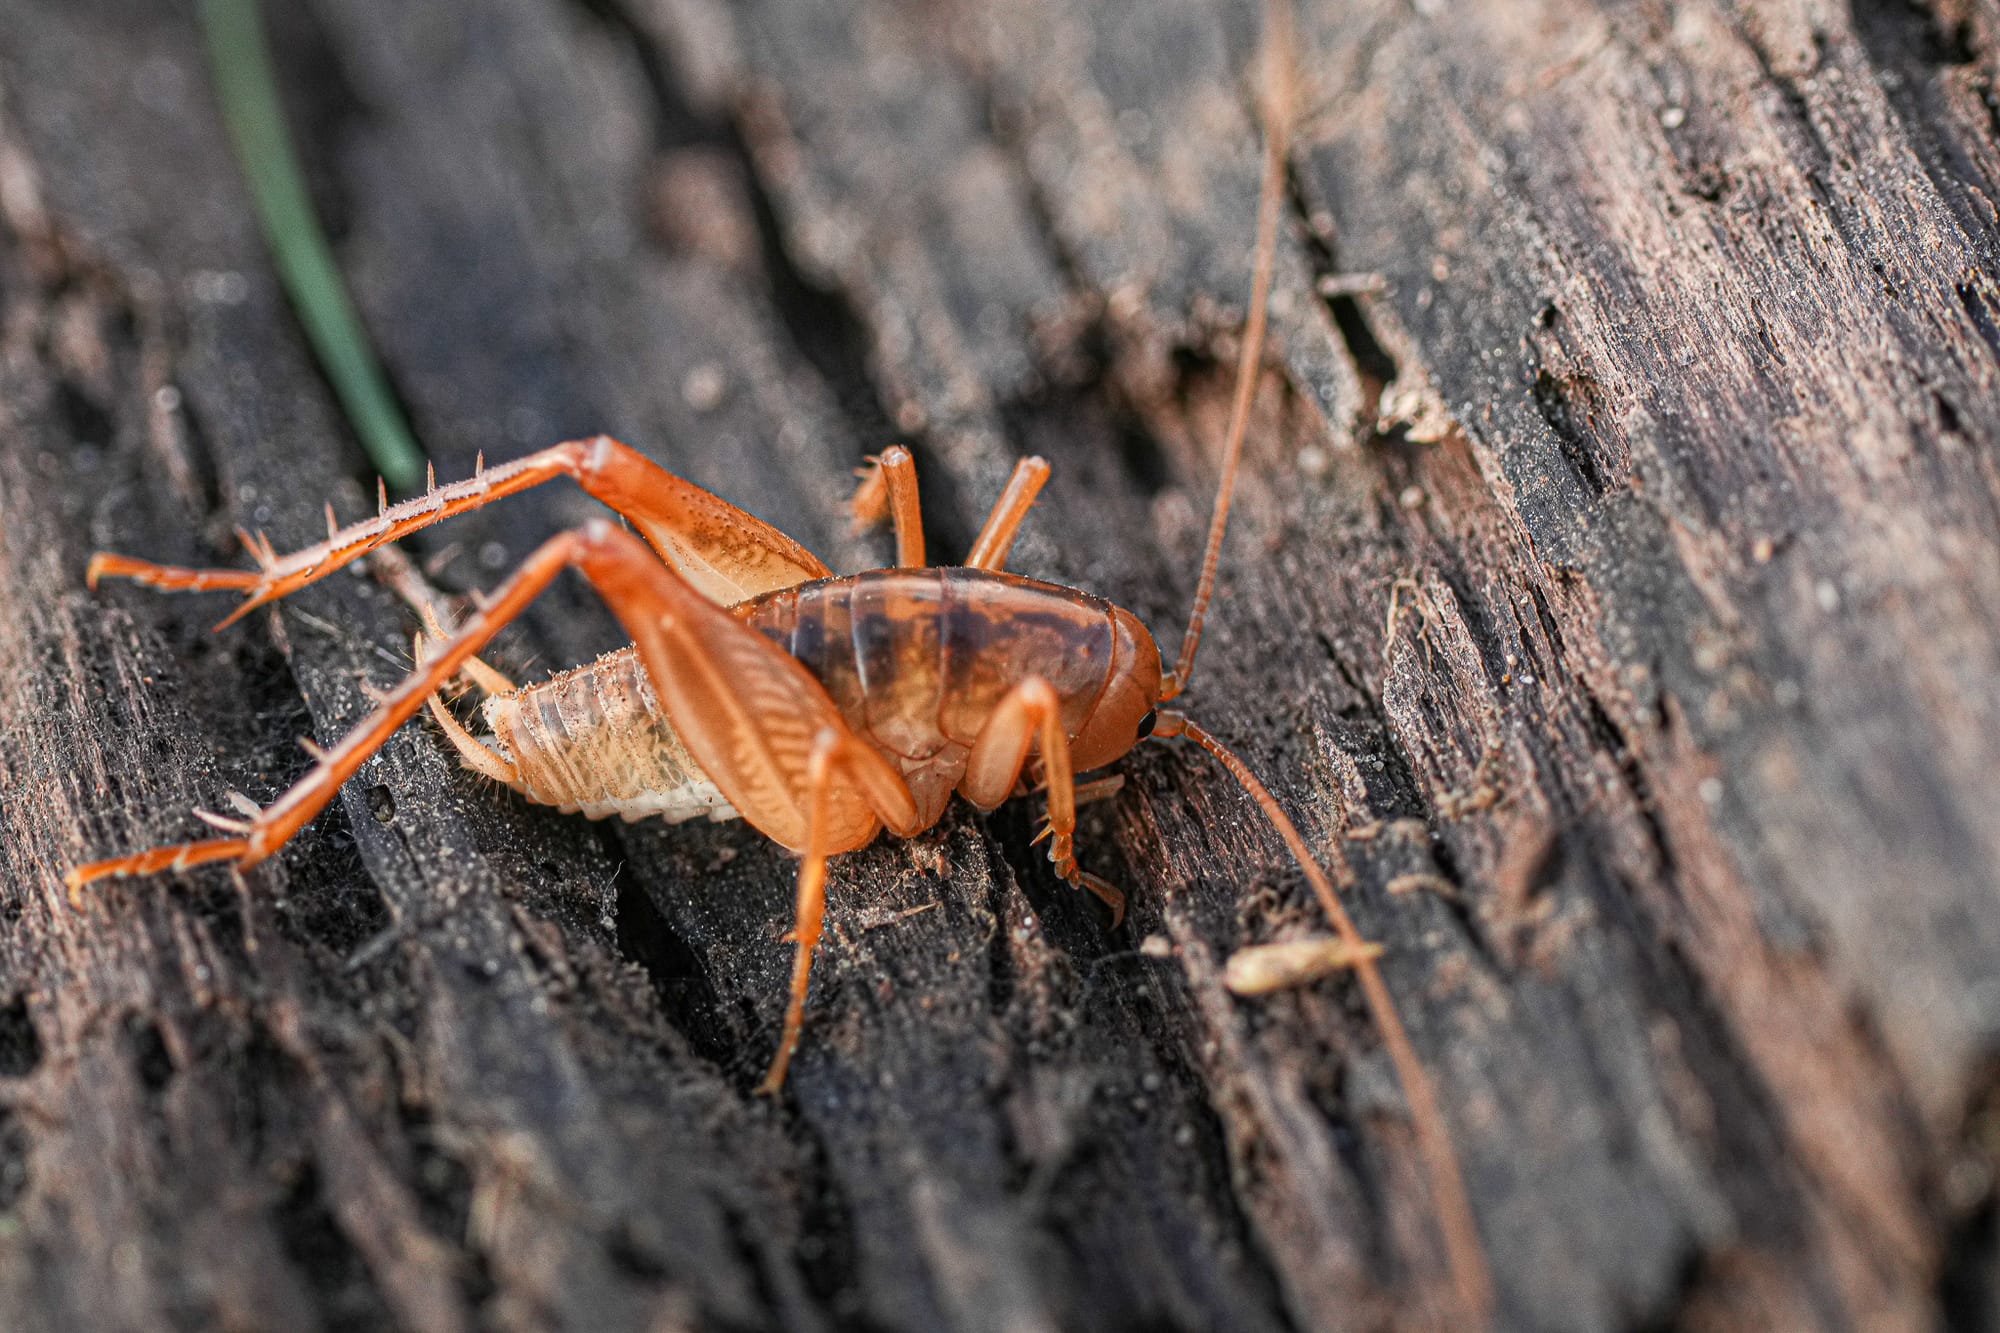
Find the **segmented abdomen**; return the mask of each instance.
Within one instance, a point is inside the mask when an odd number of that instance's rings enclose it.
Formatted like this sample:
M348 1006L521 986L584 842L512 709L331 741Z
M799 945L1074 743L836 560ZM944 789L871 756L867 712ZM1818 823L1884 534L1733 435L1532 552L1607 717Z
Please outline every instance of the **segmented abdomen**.
M739 815L702 771L665 719L635 648L627 648L509 695L489 698L483 708L487 726L518 773L520 788L529 799L597 819L616 814L629 821L657 815L675 823L701 816L718 821Z

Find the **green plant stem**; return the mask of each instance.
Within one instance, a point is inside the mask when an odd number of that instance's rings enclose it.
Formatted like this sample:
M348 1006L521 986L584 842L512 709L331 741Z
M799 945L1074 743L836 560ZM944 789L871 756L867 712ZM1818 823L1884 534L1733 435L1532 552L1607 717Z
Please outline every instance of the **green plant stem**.
M294 308L352 427L377 470L393 490L409 492L421 485L426 461L388 384L345 290L331 250L315 216L301 170L288 137L257 0L202 0L201 8L212 70L224 117L267 240Z

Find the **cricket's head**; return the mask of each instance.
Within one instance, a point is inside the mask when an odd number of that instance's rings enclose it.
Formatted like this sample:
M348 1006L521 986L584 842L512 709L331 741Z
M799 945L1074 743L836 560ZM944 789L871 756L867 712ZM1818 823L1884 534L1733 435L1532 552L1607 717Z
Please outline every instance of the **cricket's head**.
M1150 632L1129 611L1113 607L1114 645L1108 681L1071 745L1073 770L1083 772L1117 760L1153 732L1156 708L1163 696L1163 679L1159 649Z

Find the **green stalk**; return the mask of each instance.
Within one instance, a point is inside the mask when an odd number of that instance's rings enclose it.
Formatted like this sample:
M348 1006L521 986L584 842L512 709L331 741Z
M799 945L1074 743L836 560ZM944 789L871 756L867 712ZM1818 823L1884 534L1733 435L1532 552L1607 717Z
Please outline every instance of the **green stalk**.
M257 0L202 0L201 9L213 75L223 114L267 240L296 313L350 423L373 464L392 489L408 493L422 484L426 460L395 400L345 290L331 250L317 220L287 133Z

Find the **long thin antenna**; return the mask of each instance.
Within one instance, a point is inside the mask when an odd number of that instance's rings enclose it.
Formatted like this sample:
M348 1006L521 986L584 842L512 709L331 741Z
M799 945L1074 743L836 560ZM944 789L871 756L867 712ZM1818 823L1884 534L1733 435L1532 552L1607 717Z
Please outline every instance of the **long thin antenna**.
M1351 956L1368 1007L1402 1086L1434 1203L1464 1327L1489 1325L1494 1301L1491 1273L1478 1234L1455 1149L1434 1090L1374 959L1379 951L1362 936L1299 831L1268 790L1235 754L1193 721L1176 712L1160 712L1154 735L1190 738L1225 767L1270 820L1305 873L1324 912ZM1268 0L1262 90L1265 148L1251 299L1242 343L1219 483L1198 583L1176 666L1162 681L1163 701L1183 693L1190 679L1214 585L1263 351L1289 137L1296 111L1298 78L1291 0ZM1353 889L1353 873L1343 857L1334 862L1343 889Z
M1329 921L1354 958L1353 966L1374 1022L1382 1037L1409 1107L1417 1145L1429 1181L1465 1327L1483 1327L1489 1322L1493 1303L1492 1280L1473 1217L1455 1149L1430 1080L1403 1025L1375 960L1376 950L1362 936L1298 830L1273 797L1242 760L1199 725L1176 712L1159 713L1156 736L1184 736L1208 752L1227 769L1270 820L1302 868ZM1334 862L1344 889L1353 888L1353 874L1343 858Z
M1262 85L1264 90L1265 152L1250 306L1241 348L1221 474L1198 584L1176 666L1164 680L1162 699L1172 699L1184 691L1190 678L1216 576L1233 495L1234 484L1262 357L1290 130L1295 110L1297 74L1291 9L1286 0L1266 5L1267 31Z

